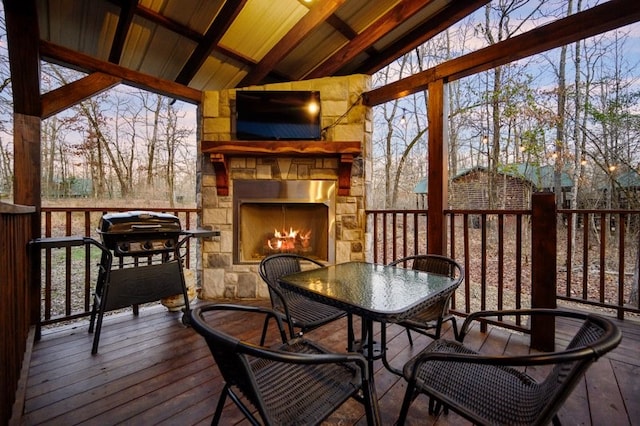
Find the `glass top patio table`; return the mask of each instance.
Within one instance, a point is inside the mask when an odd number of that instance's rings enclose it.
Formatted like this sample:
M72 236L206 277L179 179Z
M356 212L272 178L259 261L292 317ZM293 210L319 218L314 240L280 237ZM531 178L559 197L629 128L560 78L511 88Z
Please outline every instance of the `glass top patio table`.
M290 290L295 291L320 302L337 307L346 311L374 321L387 322L397 322L428 306L439 294L455 284L454 280L447 276L397 267L356 261L338 264L300 272L283 276L280 280L281 285Z

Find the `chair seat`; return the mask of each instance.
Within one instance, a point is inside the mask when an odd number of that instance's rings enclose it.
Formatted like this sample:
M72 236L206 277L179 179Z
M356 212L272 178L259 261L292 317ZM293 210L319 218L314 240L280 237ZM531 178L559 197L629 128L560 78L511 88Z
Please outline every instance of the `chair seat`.
M255 374L258 387L261 391L265 404L273 419L277 419L279 424L301 424L300 419L308 419L309 424L315 423L317 419L323 419L327 417L339 406L361 389L360 371L356 368L345 364L318 364L314 365L294 364L286 364L265 359L256 359L251 363L251 367ZM289 352L309 354L322 354L326 352L310 342L300 339L293 344L281 346L275 349Z
M287 294L287 299L288 307L295 327L296 326L303 326L307 329L312 329L331 321L338 319L347 315L345 311L339 309L328 305L317 302L296 293L282 291Z
M427 393L444 404L456 406L457 411L464 410L481 424L494 424L527 425L535 423L541 409L554 394L542 391L541 385L525 373L512 367L455 362L434 361L424 363L418 373L416 383L419 388L429 388ZM456 341L436 340L422 351L468 354L478 354ZM404 367L404 375L407 380L411 378L415 357Z

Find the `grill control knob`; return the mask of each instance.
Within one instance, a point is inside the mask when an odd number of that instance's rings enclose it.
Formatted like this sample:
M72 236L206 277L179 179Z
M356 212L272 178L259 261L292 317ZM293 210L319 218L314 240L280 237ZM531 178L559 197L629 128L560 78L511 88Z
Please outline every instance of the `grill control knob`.
M168 248L172 248L174 245L173 240L166 240L164 244L165 247Z
M151 241L147 241L142 244L142 248L146 250L150 250L153 249L153 245Z
M118 245L118 249L122 252L128 252L130 248L129 245L129 243L119 243Z

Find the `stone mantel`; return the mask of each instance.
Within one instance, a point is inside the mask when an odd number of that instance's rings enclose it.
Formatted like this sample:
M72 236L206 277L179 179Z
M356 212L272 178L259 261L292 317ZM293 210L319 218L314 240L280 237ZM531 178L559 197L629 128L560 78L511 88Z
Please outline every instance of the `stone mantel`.
M361 143L357 141L307 141L293 140L281 141L263 140L243 141L239 140L231 141L211 141L203 140L201 146L202 153L208 154L215 170L216 178L216 186L218 195L226 197L229 193L229 171L227 165L227 158L233 156L314 156L337 156L339 160L338 181L338 195L349 195L351 182L351 170L354 157L361 154Z

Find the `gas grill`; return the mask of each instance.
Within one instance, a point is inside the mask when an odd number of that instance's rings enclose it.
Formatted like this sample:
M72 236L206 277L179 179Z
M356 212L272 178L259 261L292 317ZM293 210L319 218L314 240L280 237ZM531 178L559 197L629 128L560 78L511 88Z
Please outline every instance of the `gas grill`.
M216 235L215 231L183 231L178 217L170 214L144 211L131 211L103 215L100 221L98 231L104 247L102 255L90 321L89 332L95 331L92 353L97 353L103 316L105 312L133 305L134 315L138 315L138 305L182 294L184 301L182 322L188 326L189 297L187 293L180 250L188 239L195 236L202 237Z
M134 315L139 315L138 305L182 294L184 304L182 320L183 324L188 325L189 299L184 277L181 250L189 238L201 238L219 236L220 232L201 229L193 230L182 230L179 218L170 214L142 211L103 214L97 230L102 242L87 236L74 236L39 238L29 242L34 249L64 248L92 245L101 250L101 258L91 312L89 332L94 334L92 349L92 355L97 353L104 313L113 310L132 306Z

